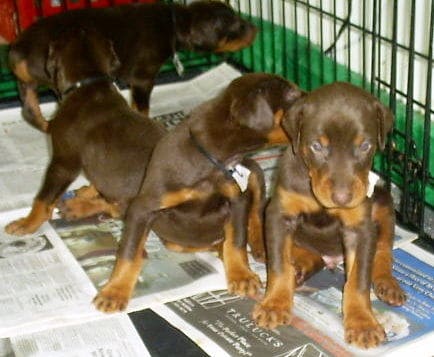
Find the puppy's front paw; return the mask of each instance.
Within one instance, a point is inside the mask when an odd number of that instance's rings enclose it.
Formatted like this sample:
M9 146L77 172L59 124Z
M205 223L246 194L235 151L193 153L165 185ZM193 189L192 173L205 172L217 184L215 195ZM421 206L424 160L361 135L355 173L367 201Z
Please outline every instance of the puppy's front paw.
M229 293L238 295L243 296L248 296L254 298L258 293L261 287L261 283L259 277L254 273L249 270L241 273L233 274L228 278L228 289Z
M355 345L360 348L366 349L376 347L385 340L386 336L383 328L378 322L374 321L353 321L355 322L346 324L345 329L345 339L347 343Z
M390 276L391 277L384 277L376 279L373 283L374 285L374 291L377 297L384 302L390 305L395 306L400 306L404 304L407 298L405 292L401 288L398 282L394 277Z
M258 326L269 329L273 329L281 325L286 325L291 323L292 317L291 311L290 307L286 305L274 304L269 304L261 303L256 305L253 311L252 316L258 325Z
M125 293L124 289L113 287L106 285L97 295L94 299L93 303L97 309L103 312L107 313L111 313L125 310L131 295Z
M9 234L18 235L23 235L33 233L38 229L41 224L38 222L36 222L28 217L26 217L14 221L10 223L5 227L5 231Z

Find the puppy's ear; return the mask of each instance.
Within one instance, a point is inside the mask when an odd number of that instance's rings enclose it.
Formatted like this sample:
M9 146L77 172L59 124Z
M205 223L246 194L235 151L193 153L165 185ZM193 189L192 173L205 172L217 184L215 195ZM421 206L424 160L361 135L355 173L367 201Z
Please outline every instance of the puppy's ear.
M293 151L295 155L299 148L301 135L303 116L303 111L306 104L304 98L300 98L292 105L286 113L284 117L282 122L282 126L285 131L291 140ZM305 94L303 91L303 96Z
M245 98L237 98L232 101L230 110L232 119L236 121L240 125L256 131L268 131L273 127L274 121L273 111L267 101L262 95L258 94L254 95L250 94Z
M394 119L393 115L390 109L382 104L377 100L375 100L374 104L377 112L377 116L378 138L378 145L380 150L384 150L387 137L387 135L391 130L393 125Z

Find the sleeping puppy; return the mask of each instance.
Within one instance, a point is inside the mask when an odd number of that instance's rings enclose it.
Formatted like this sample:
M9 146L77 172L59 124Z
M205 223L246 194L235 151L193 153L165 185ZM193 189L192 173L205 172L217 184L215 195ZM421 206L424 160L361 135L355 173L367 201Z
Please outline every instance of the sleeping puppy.
M46 131L48 123L42 115L39 106L39 102L36 91L38 84L56 88L55 78L47 70L47 56L51 41L61 41L72 28L84 28L96 31L106 40L111 41L120 64L112 75L129 84L132 91L133 106L146 115L149 107L149 99L155 78L161 66L170 56L174 56L178 50L202 51L215 53L236 51L252 44L256 34L256 28L238 16L228 5L219 1L201 0L188 5L159 3L153 4L132 4L106 8L91 8L69 11L42 19L24 31L12 45L9 53L10 67L18 79L19 92L23 105L22 113L25 120L42 131Z
M195 251L219 247L225 269L229 292L241 295L255 296L260 286L259 278L249 268L246 249L247 239L262 242L262 210L264 203L264 181L261 169L254 161L245 157L246 153L272 143L287 142L287 138L280 125L280 121L284 114L301 93L297 87L280 77L267 74L248 74L235 80L218 96L195 109L191 116L166 135L156 146L139 194L132 202L127 211L123 235L115 266L109 281L96 296L94 303L99 310L109 312L124 310L132 294L146 254L144 243L151 228L170 248L179 251Z
M392 128L393 118L391 112L370 94L348 83L334 83L322 87L308 94L292 106L283 124L293 144L286 150L279 164L279 174L276 190L266 210L267 288L263 301L254 308L253 316L259 326L271 328L290 322L294 291L296 283L300 284L310 275L326 266L332 268L345 257L346 282L343 295L343 309L345 336L346 341L363 348L375 347L385 339L384 330L373 315L369 293L372 281L378 298L392 305L399 306L405 302L405 295L392 274L392 246L394 234L394 212L390 193L381 186L377 186L372 197L367 197L368 177L375 151L384 148L387 134Z

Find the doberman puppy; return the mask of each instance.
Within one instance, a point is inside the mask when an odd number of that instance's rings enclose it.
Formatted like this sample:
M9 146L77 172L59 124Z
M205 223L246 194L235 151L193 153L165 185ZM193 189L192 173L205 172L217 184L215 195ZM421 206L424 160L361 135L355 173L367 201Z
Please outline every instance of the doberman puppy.
M295 285L326 265L329 269L335 266L339 257L345 255L346 284L344 288L343 307L345 338L347 342L365 348L376 346L385 339L384 330L373 315L369 294L372 280L377 297L389 304L397 306L402 305L406 298L398 283L392 275L392 244L394 233L394 213L390 193L380 185L376 185L373 197L367 197L369 171L377 148L384 149L387 133L392 129L393 119L391 112L370 94L350 84L340 82L324 86L306 95L291 107L282 124L293 142L281 158L276 189L266 210L267 284L265 297L254 309L253 316L259 326L271 328L290 322Z
M262 241L262 210L264 203L264 180L259 166L252 160L243 157L247 152L271 143L289 142L279 123L284 113L302 93L296 86L277 76L265 74L247 74L235 80L218 96L195 109L187 119L161 139L154 150L140 193L132 202L127 211L123 235L114 269L109 281L94 299L94 303L99 310L107 312L124 310L134 289L146 253L144 246L149 230L153 229L168 247L180 251L191 251L207 249L220 245L220 253L225 269L229 292L254 297L260 286L260 281L247 264L246 239Z
M92 203L94 212L106 211L114 216L121 215L131 200L139 191L153 148L165 133L164 128L159 124L131 109L111 81L109 75L119 64L111 43L96 31L72 30L68 34L50 44L46 64L47 70L62 97L59 107L48 127L52 144L52 157L41 188L35 199L29 215L6 226L6 232L13 234L23 234L35 232L43 222L49 219L57 200L82 170L96 189L93 195L102 194L100 199L94 197Z
M23 118L41 131L47 131L47 122L41 113L36 88L41 84L56 88L54 79L46 69L48 48L51 41L61 40L65 34L63 29L80 28L93 29L112 42L120 64L113 75L131 85L133 104L140 112L147 114L148 110L150 93L154 84L154 80L162 64L179 50L188 50L218 53L236 51L250 45L256 36L256 28L241 18L227 5L219 1L202 0L187 5L158 3L154 4L132 4L100 9L93 8L74 10L41 19L23 32L11 47L9 56L11 69L18 78L20 95L23 105Z

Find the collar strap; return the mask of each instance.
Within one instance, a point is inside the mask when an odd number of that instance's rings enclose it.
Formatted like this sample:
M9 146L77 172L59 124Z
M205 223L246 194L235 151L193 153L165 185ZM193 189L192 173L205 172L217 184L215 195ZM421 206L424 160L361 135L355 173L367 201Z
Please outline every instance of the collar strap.
M68 94L74 90L100 81L106 81L113 82L113 79L106 75L100 75L102 76L97 76L86 78L80 81L75 82L64 91L61 94L62 97Z
M190 138L192 142L199 152L205 156L214 166L224 173L225 177L228 179L233 179L233 174L234 170L232 169L228 169L221 161L216 158L203 147L198 141L196 137L195 137L190 128Z

